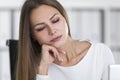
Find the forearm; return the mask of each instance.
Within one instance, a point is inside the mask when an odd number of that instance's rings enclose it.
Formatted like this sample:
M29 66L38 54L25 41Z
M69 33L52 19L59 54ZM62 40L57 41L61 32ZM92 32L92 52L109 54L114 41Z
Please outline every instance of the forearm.
M38 74L41 75L48 75L48 69L49 65L44 63L44 62L41 61L41 62L38 68Z

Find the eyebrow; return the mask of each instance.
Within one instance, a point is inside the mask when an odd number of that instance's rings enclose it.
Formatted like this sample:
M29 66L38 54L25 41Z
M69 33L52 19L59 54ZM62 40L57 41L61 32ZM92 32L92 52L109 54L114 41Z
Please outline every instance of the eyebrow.
M38 25L44 25L44 22L40 23L38 23L33 26L36 27ZM50 16L49 20L53 19L58 13L56 13L51 17Z
M49 20L53 19L54 17L55 16L59 13L55 13L52 17L51 16Z

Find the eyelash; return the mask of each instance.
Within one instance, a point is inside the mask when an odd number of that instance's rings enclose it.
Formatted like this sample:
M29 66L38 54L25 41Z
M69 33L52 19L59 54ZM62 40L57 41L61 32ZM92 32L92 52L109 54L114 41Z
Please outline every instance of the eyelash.
M44 30L45 27L40 28L36 29L36 31L40 31Z
M53 20L52 23L56 23L59 22L59 19L55 19L57 20Z

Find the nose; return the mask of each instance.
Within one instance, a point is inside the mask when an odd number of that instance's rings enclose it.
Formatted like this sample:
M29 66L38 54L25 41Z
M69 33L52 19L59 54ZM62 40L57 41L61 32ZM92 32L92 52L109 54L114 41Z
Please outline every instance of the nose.
M50 35L54 35L56 33L56 29L52 26L53 27L49 27L49 33Z

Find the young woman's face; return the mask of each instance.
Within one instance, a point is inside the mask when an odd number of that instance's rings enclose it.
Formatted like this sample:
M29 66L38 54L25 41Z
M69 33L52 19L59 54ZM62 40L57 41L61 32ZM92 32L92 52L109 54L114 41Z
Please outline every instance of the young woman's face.
M52 45L56 47L60 47L61 46L66 42L68 35L68 27L65 19L60 13L58 10L50 6L46 5L42 5L32 11L30 18L30 19L32 26L33 38L39 42L39 44L45 44Z

